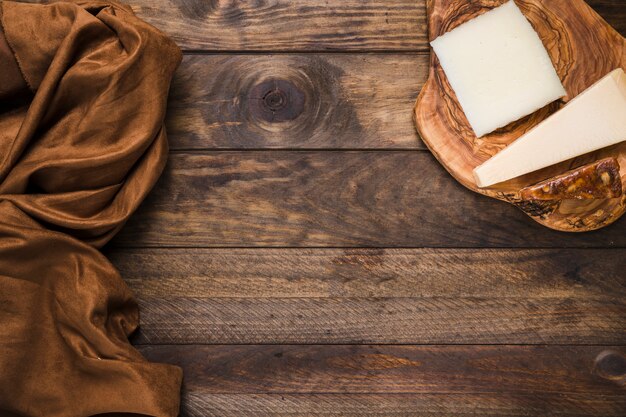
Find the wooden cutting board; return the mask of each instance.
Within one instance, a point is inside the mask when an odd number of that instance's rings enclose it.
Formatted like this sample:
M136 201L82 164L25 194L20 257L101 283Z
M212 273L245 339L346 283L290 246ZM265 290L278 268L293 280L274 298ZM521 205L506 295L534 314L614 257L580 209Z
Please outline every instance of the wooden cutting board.
M471 190L516 205L539 223L553 229L570 232L582 232L602 228L616 221L626 210L626 195L620 198L591 200L565 200L549 205L523 201L519 195L519 189L607 156L616 156L620 162L623 187L626 191L626 142L588 154L488 188L478 189L472 174L473 169L498 152L608 73L619 67L626 68L626 40L597 14L582 0L516 0L517 4L539 34L550 55L567 93L566 97L489 135L479 138L474 134L434 53L431 53L429 78L418 97L415 109L415 122L422 139L436 157L455 179ZM429 20L428 34L430 40L483 13L506 2L506 0L428 0L427 4Z

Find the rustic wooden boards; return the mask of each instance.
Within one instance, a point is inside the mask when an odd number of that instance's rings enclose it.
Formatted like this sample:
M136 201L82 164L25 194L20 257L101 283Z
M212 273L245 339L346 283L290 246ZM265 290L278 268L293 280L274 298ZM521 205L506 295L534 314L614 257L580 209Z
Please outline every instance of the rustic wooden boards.
M283 344L339 343L352 344L372 343L377 344L511 344L518 343L541 344L589 344L626 343L626 305L621 300L566 299L560 298L502 298L494 299L445 297L435 298L325 298L321 299L273 298L269 299L192 297L172 298L142 297L142 328L133 342L141 344L257 344L271 342Z
M141 350L152 358L171 363L177 363L188 366L187 388L212 393L236 392L243 393L327 393L350 392L385 393L419 393L440 392L473 393L489 391L496 385L500 394L542 390L547 393L591 394L616 396L624 394L620 387L612 383L600 374L602 353L613 351L614 347L587 347L487 346L469 349L465 346L334 346L328 347L319 345L301 346L260 345L256 346L221 346L197 347L175 346L161 347L145 347ZM464 376L458 377L459 371L466 371ZM329 380L336 381L332 386L327 385ZM531 355L535 361L527 363Z
M586 164L607 157L616 157L622 167L626 165L626 142L485 188L477 187L473 174L473 170L563 106L563 99L478 139L472 130L436 56L432 54L429 78L420 93L415 108L415 122L422 139L437 158L456 180L473 191L516 205L536 221L543 225L559 231L582 232L603 228L618 220L626 210L626 197L580 201L574 200L559 200L551 210L540 209L535 202L522 200L519 190ZM548 3L537 0L519 0L518 4L541 37L567 92L564 101L569 101L617 67L626 67L626 40L602 19L582 0L554 0ZM429 38L433 39L496 6L503 4L504 0L495 2L491 0L478 1L470 4L463 0L434 0L428 3Z
M302 0L279 0L244 2L228 0L179 0L165 1L137 0L132 2L133 8L140 16L172 36L184 49L217 51L232 50L278 51L311 50L387 50L391 49L414 50L425 44L426 29L424 0L375 0L364 3L358 0L336 0L325 2Z
M167 118L167 125L172 149L308 149L426 149L417 135L410 110L428 74L428 57L427 53L365 54L244 54L186 55L173 81ZM281 80L283 88L279 90L284 101L274 108L274 114L293 119L274 124L269 119L263 97L274 90L273 80ZM294 95L303 95L303 105L292 112Z
M477 416L508 417L545 415L556 409L564 415L575 417L592 416L623 417L624 401L622 396L604 396L532 393L500 394L496 393L470 394L439 393L425 394L373 394L369 393L349 394L342 393L332 394L309 393L305 394L215 394L198 391L187 391L183 396L183 415L191 417L223 416L225 415L258 417L275 416L293 416L296 409L300 415L319 416L381 417L398 416L415 416L434 417L447 416L462 417Z
M131 5L139 16L172 36L182 48L187 50L230 51L252 50L257 51L325 51L329 50L354 51L427 51L426 22L426 0L372 0L365 3L358 0L333 0L326 2L313 2L305 0L275 0L248 2L241 2L233 0L132 0ZM618 30L626 33L626 26L621 0L589 0L589 4L601 13Z
M621 386L624 348L625 243L623 220L609 229L583 236L567 236L541 228L512 207L467 192L452 179L427 151L415 132L410 109L427 75L428 55L425 26L425 0L342 1L129 0L140 16L174 36L187 52L173 84L167 124L172 154L162 180L107 253L138 297L142 307L141 329L133 340L148 359L180 364L185 372L182 411L183 417L310 415L383 416L518 416L559 414L571 416L623 416L626 404ZM626 9L621 0L591 0L612 24L626 30ZM501 230L500 221L510 225L510 231Z
M142 347L142 352L152 359L186 366L188 370L186 384L190 390L211 393L225 393L229 392L278 394L285 393L339 393L343 392L366 393L473 393L490 392L497 385L499 394L542 391L547 394L561 393L587 395L623 396L622 388L607 379L607 364L620 361L614 351L617 347L525 346L486 346L469 348L465 346L408 346L338 345L334 346L312 345L277 345L181 346Z
M626 245L623 221L603 232L586 235L570 235L544 230L514 208L469 192L452 180L428 152L375 151L370 152L320 151L262 151L230 152L178 152L171 155L167 169L158 185L134 217L115 240L116 244L128 246L214 246L257 247L270 246L293 247L622 247Z
M551 250L399 249L395 250L319 249L187 249L183 255L176 249L115 250L110 256L141 301L142 327L134 342L142 344L272 343L287 344L344 343L461 344L534 344L539 343L626 344L626 289L623 284L624 249L596 250L591 258L585 250Z
M117 267L128 284L143 298L269 298L422 298L450 297L494 299L511 297L613 300L626 298L623 272L626 249L402 249L262 248L240 249L226 248L142 248L136 249L119 248L108 250L106 254ZM506 271L500 265L509 265Z
M568 416L621 416L626 405L623 389L608 377L616 369L614 363L625 364L624 359L615 352L613 347L461 346L304 346L256 345L249 346L147 346L140 349L149 359L180 364L186 372L186 416L226 415L300 415L355 415L378 416L401 415L484 415L501 416L546 415L556 410Z
M417 415L427 417L453 416L458 417L480 416L507 417L517 416L542 415L556 409L571 417L598 415L609 417L621 417L623 410L623 398L585 395L516 394L512 395L486 394L357 394L353 395L343 394L214 394L191 391L183 396L185 416L199 417L231 415L257 417L262 416L294 416L293 409L303 415L322 416L344 416L365 417L412 416Z

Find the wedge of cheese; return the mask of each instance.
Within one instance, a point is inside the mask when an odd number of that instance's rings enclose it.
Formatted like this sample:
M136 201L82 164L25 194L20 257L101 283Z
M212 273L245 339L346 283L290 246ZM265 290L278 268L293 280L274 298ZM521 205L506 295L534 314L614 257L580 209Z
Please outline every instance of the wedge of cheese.
M610 73L571 101L563 108L545 120L473 171L478 187L485 187L511 179L555 164L626 140L626 73L620 68Z
M431 43L449 82L475 134L480 137L523 117L566 95L558 75L540 38L513 0L491 10L471 20L440 36Z

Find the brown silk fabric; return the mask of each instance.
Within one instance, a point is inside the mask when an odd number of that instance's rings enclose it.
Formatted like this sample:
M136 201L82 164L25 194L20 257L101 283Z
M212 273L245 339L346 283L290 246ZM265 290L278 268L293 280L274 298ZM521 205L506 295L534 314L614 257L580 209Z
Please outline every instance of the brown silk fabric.
M44 5L0 1L0 416L40 416L51 417L113 415L177 416L182 373L178 367L148 363L127 341L140 322L137 303L115 269L97 250L114 236L156 182L166 162L167 144L163 123L170 80L181 58L180 50L160 32L135 17L128 6L98 0L72 3L62 2Z

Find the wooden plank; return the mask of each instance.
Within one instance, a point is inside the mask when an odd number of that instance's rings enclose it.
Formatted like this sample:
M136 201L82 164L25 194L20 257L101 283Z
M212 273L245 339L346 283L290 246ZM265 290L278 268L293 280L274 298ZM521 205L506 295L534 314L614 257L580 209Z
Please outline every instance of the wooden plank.
M186 390L218 394L235 393L259 394L332 393L447 393L451 394L492 392L517 394L539 392L547 394L566 394L625 395L619 379L607 379L601 368L610 362L614 364L614 370L624 374L626 362L624 347L598 346L450 346L312 345L222 345L216 346L194 345L179 346L166 345L140 347L142 354L151 361L170 363L183 367ZM610 352L610 361L604 358Z
M224 249L113 250L109 255L139 299L142 309L142 326L135 343L524 343L566 343L589 344L626 342L626 290L623 273L626 250L452 250Z
M587 3L601 16L623 36L626 36L626 3L622 0L586 0Z
M373 297L359 298L212 298L208 295L203 297L146 297L138 293L142 310L142 326L134 341L139 344L247 344L266 343L285 344L342 343L430 344L626 344L626 302L622 299L532 298L460 298L456 297L386 298Z
M626 221L622 220L602 231L583 234L568 234L551 231L537 224L512 206L468 192L455 182L428 152L316 152L261 151L253 152L178 153L171 155L168 167L159 184L116 240L118 245L141 247L148 246L211 247L220 246L255 247L268 246L295 247L624 247L626 243Z
M424 54L272 54L266 55L186 55L176 74L171 91L166 124L172 149L287 148L340 148L344 149L381 148L426 149L416 132L413 122L412 108L428 73L428 56Z
M131 5L139 16L170 35L184 49L222 51L287 51L302 50L313 51L336 50L413 50L424 49L426 42L425 4L424 0L336 0L323 1L297 0L273 0L258 2L189 0L160 1L145 0L132 0Z
M611 363L609 371L624 372L623 348L595 347L433 346L194 346L142 346L139 350L152 361L175 363L182 367L185 375L181 415L188 417L235 415L247 416L328 415L363 416L524 416L547 415L587 416L623 416L626 411L626 399L620 379L606 378L607 364Z
M579 396L537 394L504 396L496 394L465 394L461 395L439 394L350 395L342 394L279 395L207 394L193 392L183 397L186 401L183 416L196 417L232 415L243 416L291 416L295 415L334 416L415 416L432 417L494 416L501 417L549 415L555 411L571 417L588 416L622 417L626 406L623 397L606 397L594 398L589 395Z
M160 249L125 249L109 250L106 254L138 296L169 299L186 298L290 298L439 297L524 298L626 299L626 279L624 275L626 249L597 250L575 249L564 250L442 249Z
M480 394L284 394L215 394L200 391L183 392L182 417L217 417L228 416L259 417L304 415L309 416L379 417L407 417L411 416L432 417L473 417L480 416L503 417L519 417L561 415L571 417L623 417L626 409L626 397L583 394L546 394L539 392L528 394L500 394L496 393Z
M131 5L139 16L167 33L185 50L236 51L322 51L331 50L354 51L380 51L384 50L427 51L425 0L370 0L366 2L358 0L329 0L325 1L293 0L273 0L258 2L187 0L155 1L151 0L131 0ZM625 7L622 0L588 0L589 4L622 33L626 33Z

